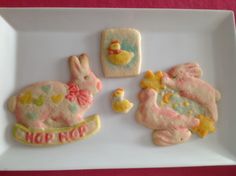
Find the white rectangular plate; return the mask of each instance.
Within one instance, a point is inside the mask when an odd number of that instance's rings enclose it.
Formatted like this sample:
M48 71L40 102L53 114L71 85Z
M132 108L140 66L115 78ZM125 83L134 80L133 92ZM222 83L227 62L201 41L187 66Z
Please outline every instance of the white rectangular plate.
M236 68L234 19L232 11L180 10L132 9L0 9L0 170L39 170L72 169L121 168L156 167L214 165L227 165L236 164L236 135L235 99L236 81L235 72ZM11 135L11 129L15 121L14 116L7 111L6 102L9 96L15 94L22 88L30 83L45 80L58 80L67 82L69 77L67 57L71 55L78 55L83 52L87 52L91 58L90 62L92 70L101 78L104 86L103 91L95 97L94 105L86 114L86 116L96 113L100 114L102 122L102 128L100 132L89 139L61 146L38 148L23 145L14 141ZM217 132L203 139L196 137L184 144L168 147L158 147L153 145L151 141L151 131L135 122L134 116L138 103L136 96L139 90L139 82L147 69L158 70L164 70L176 64L191 61L197 62L202 66L204 73L203 78L220 90L222 94L222 99L219 104L219 122L217 128ZM138 77L114 79L104 79L99 58L99 52L100 34L102 30L110 27L130 27L138 29L142 36L142 74ZM111 92L118 87L126 88L126 97L135 103L135 107L126 115L112 113L110 101Z

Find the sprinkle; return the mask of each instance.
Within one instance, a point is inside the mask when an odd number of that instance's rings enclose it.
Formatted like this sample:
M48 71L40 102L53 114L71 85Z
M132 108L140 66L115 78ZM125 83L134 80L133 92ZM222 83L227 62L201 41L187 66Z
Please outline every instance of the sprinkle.
M173 108L176 109L177 109L179 105L176 103L174 105L173 103Z
M189 102L185 101L184 100L183 104L186 108L187 107L189 106Z
M191 111L190 109L188 112L189 115L192 115L193 113L192 109Z

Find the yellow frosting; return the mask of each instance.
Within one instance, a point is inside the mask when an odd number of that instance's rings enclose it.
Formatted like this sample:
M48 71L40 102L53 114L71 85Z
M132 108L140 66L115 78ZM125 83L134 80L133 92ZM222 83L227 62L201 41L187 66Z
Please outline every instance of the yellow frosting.
M108 56L108 60L112 63L116 65L124 65L128 64L131 60L133 56L133 54L134 53L123 50L121 50L121 52L117 54L112 54Z
M163 73L160 71L156 72L155 74L150 70L148 70L145 74L144 78L140 83L140 87L143 88L152 88L156 90L157 91L161 90L159 89L164 89L165 86L163 85L161 79L162 81Z
M112 109L116 112L126 112L130 110L133 106L133 102L132 104L131 102L127 100L124 100L120 101L116 101L112 103Z
M19 98L20 103L23 104L30 104L32 101L32 94L29 90L28 92L24 92L23 95L22 94Z
M192 129L193 132L197 134L201 137L202 137L202 138L206 136L210 133L212 133L216 131L215 124L215 122L210 118L203 115L198 115L197 118L200 119L200 123L199 126L196 127Z
M61 102L62 101L64 96L62 94L59 94L51 96L51 101L52 99L53 103L57 104Z

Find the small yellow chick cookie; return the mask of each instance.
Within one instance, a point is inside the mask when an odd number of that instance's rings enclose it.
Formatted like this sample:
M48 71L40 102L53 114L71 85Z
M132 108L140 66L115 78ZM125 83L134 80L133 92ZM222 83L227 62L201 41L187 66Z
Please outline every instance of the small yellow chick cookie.
M210 118L203 115L198 115L197 118L200 119L200 123L199 126L193 128L192 130L195 134L196 133L202 138L206 137L209 134L207 133L212 133L216 131L215 124L215 122L211 119Z
M112 95L112 108L115 112L124 113L128 113L131 108L133 107L133 103L132 103L126 99L124 99L124 89L120 88L119 88L115 90Z
M164 85L162 83L163 73L160 71L159 71L155 73L154 73L150 70L148 70L145 74L144 78L140 83L140 87L143 88L152 88L157 91L159 91L159 90L164 88Z

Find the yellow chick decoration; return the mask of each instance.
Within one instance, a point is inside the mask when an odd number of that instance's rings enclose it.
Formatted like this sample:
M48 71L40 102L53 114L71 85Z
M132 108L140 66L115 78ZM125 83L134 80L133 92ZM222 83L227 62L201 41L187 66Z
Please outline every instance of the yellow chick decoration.
M150 70L149 70L145 73L144 78L140 83L140 87L144 89L147 88L151 88L157 91L158 92L159 90L164 88L165 86L163 85L161 79L162 81L163 73L160 71L159 71L155 73L154 73Z
M212 133L216 131L215 124L215 122L211 119L210 118L203 115L198 115L197 118L200 119L200 123L199 126L196 127L191 130L195 133L196 133L202 138L206 137L209 134L207 133Z
M125 99L124 98L124 89L120 88L119 88L115 90L112 95L112 108L115 112L124 113L128 113L131 108L133 107L133 102L132 104L129 100Z
M121 47L120 42L117 40L113 40L110 44L109 48L108 49L108 60L112 63L116 65L124 65L128 64L131 60L133 58L134 54L133 52L125 51L127 50L122 50Z

